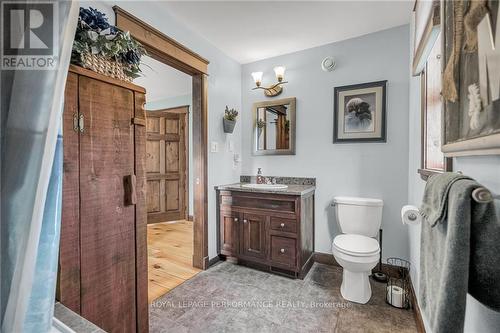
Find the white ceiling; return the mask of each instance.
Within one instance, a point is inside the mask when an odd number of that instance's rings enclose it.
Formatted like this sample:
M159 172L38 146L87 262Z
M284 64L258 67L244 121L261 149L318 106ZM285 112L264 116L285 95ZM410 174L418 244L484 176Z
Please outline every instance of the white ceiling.
M148 56L141 57L141 66L142 76L134 80L134 83L143 87L147 90L146 96L147 102L153 102L169 98L191 94L192 88L192 81L191 76L177 70Z
M175 18L206 39L232 58L243 64L359 36L409 23L414 0L378 1L325 1L321 2L305 1L251 1L167 1L160 3Z

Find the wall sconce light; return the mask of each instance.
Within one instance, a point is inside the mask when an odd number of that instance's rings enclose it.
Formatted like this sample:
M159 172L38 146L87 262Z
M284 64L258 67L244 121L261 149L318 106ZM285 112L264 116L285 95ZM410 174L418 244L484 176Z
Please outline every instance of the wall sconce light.
M274 68L275 75L278 82L272 86L266 87L261 87L263 72L255 72L251 73L252 76L256 85L257 86L251 90L264 89L264 94L268 97L273 97L281 94L282 90L282 85L289 82L284 81L284 75L286 68L283 66L278 66Z

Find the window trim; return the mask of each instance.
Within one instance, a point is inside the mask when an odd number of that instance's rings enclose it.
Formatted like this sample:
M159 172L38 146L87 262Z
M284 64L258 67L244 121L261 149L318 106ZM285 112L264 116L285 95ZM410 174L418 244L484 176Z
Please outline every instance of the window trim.
M444 157L444 169L432 169L426 168L426 164L427 130L427 87L426 75L427 71L427 64L424 68L420 74L420 103L421 125L421 150L420 167L417 171L421 178L426 181L430 176L435 174L439 174L453 170L453 162L452 158Z

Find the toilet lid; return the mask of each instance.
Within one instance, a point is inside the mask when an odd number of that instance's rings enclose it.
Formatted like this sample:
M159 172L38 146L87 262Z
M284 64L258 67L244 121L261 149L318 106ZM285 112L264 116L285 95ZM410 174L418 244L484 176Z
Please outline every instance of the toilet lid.
M378 253L380 249L379 246L378 241L372 238L366 236L353 234L343 234L335 237L333 242L333 246L340 251L345 253L359 256L362 255L372 255Z

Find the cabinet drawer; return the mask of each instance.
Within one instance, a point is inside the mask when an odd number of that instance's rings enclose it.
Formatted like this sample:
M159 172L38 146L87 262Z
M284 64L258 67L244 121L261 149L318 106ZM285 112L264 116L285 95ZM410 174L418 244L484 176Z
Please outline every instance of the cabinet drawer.
M285 200L271 199L263 198L263 199L252 197L234 196L233 195L231 205L236 206L247 208L253 208L271 210L291 212L295 212L295 200Z
M278 217L271 217L271 229L273 230L287 232L296 233L297 231L297 225L296 220L280 218Z
M296 239L278 236L271 236L271 261L274 263L286 266L293 268L296 266Z

